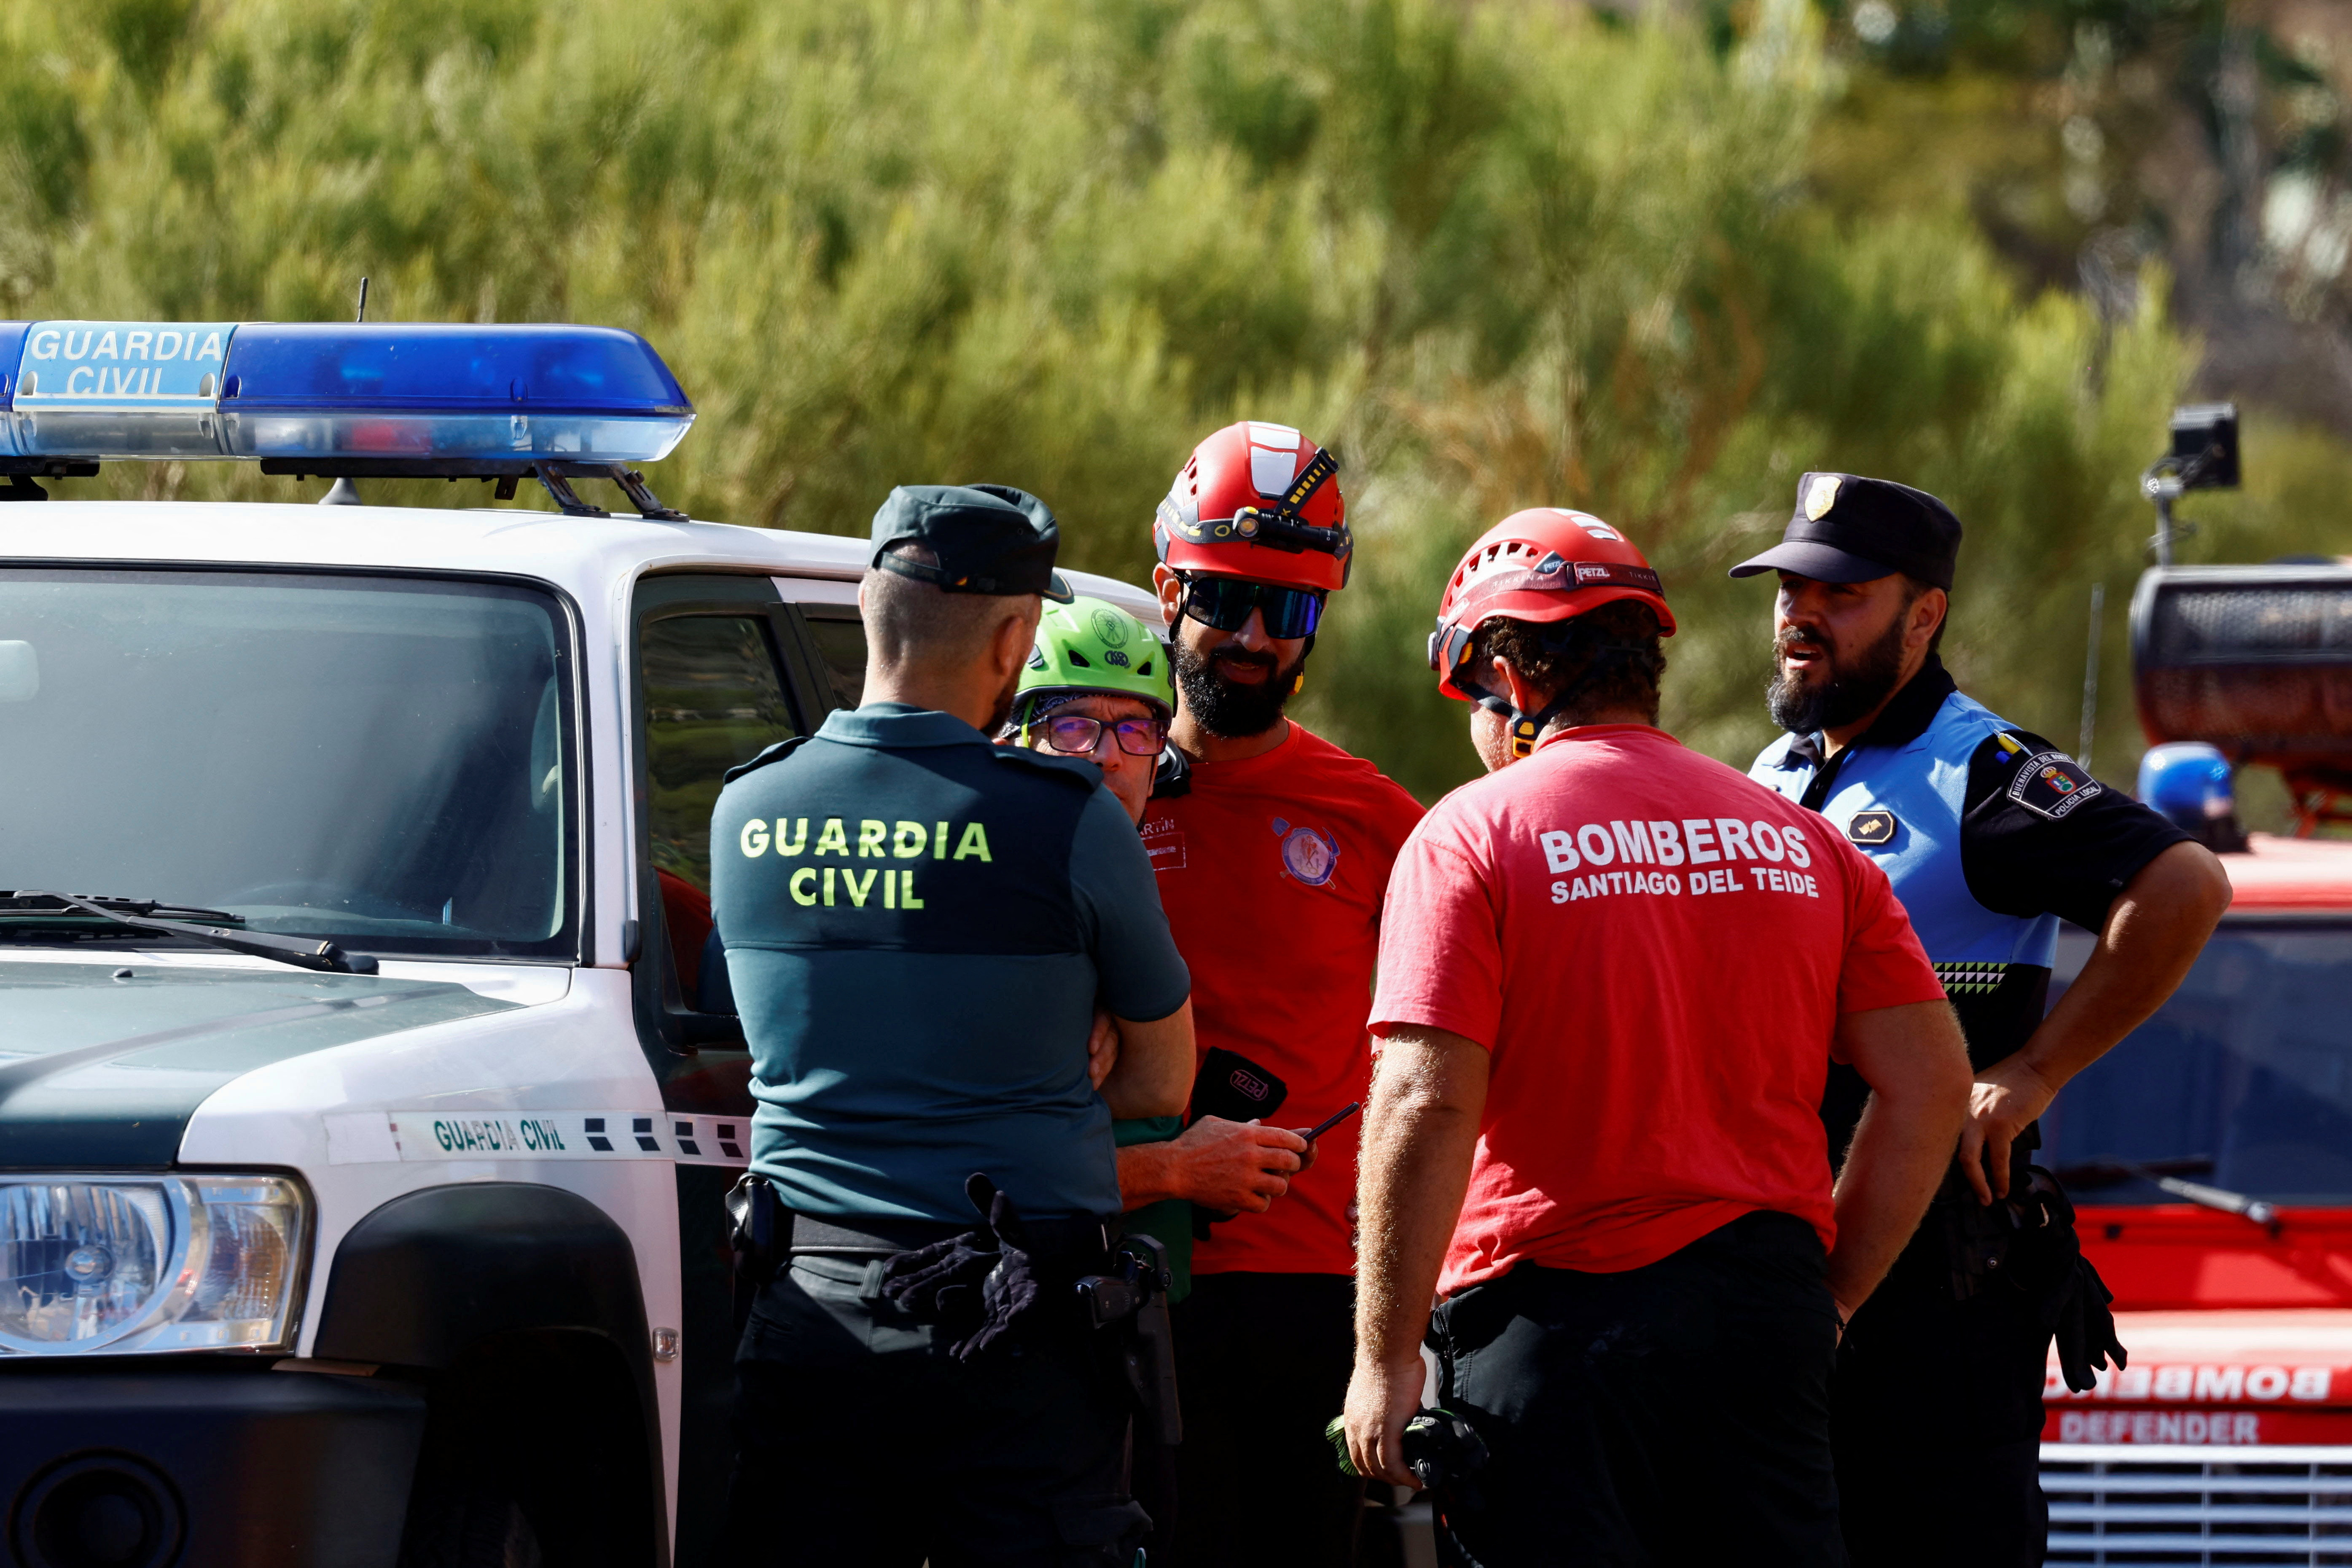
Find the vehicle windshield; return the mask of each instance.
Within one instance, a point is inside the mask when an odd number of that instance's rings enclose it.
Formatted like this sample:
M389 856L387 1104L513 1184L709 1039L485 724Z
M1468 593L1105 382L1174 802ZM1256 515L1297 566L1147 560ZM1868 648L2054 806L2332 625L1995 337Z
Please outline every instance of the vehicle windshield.
M0 569L0 887L158 900L231 912L257 931L330 937L355 950L445 956L569 957L575 952L569 622L552 595L520 586L382 575Z
M2045 1145L2038 1163L2058 1168L2106 1158L2145 1163L2208 1156L2213 1163L2188 1179L2281 1204L2352 1205L2352 919L2226 919L2173 997L2148 1021L2065 1088L2043 1123ZM2078 1187L2076 1200L2093 1204L2178 1203L2151 1184L2135 1180ZM2068 927L2063 932L2051 993L2053 1004L2089 952L2091 938Z

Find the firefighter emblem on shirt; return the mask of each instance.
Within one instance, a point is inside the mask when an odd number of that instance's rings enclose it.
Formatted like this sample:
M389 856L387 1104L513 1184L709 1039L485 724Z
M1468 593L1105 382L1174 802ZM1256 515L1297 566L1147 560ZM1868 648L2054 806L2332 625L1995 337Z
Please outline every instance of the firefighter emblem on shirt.
M1340 851L1336 837L1307 825L1294 826L1278 816L1272 821L1272 830L1281 837L1280 851L1286 874L1305 885L1317 888L1328 884L1334 874Z
M2009 799L2052 821L2063 818L2084 803L2104 793L2104 786L2064 753L2051 750L2031 755L2018 770L2007 790Z

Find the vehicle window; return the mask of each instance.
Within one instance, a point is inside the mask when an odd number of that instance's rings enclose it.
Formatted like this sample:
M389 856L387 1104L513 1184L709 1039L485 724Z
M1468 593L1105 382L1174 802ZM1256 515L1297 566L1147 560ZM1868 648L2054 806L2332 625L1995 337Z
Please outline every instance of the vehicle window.
M853 610L845 615L838 611L805 610L806 620L837 700L843 707L854 709L862 704L867 647L863 626Z
M2210 1168L2168 1172L2278 1203L2352 1204L2352 922L2248 919L2225 920L2175 995L2148 1021L2065 1088L2044 1121L2045 1165L2079 1165L2105 1157L2145 1163L2210 1159ZM2087 1188L2077 1195L2095 1204L2176 1202L2148 1184L2137 1181ZM2063 935L2052 1000L2081 966L2091 939L2071 931Z
M552 595L520 586L382 576L25 569L0 572L0 879L15 888L147 898L227 911L259 930L329 937L362 951L472 956L569 956L576 952L571 651L569 623Z
M687 614L650 621L641 630L651 851L656 869L682 879L707 898L709 886L709 825L726 770L798 731L785 697L763 615Z

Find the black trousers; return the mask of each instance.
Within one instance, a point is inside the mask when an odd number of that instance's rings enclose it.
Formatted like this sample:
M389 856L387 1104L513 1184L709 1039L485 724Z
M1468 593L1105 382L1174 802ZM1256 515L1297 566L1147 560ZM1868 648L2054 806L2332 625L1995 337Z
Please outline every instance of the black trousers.
M1855 1315L1841 1350L1832 1392L1832 1426L1845 1534L1854 1568L2039 1568L2046 1550L2048 1507L2039 1483L2039 1448L2049 1331L2037 1300L1996 1278L1965 1301L1952 1297L1948 1252L1934 1209L1880 1288Z
M1353 1358L1353 1279L1341 1274L1195 1273L1191 1297L1174 1309L1174 1333L1185 1435L1177 1453L1180 1507L1172 1562L1194 1568L1348 1568L1361 1512L1362 1483L1342 1475L1324 1429L1342 1410Z
M948 1353L955 1334L916 1322L868 1291L868 1267L850 1260L801 1257L758 1297L737 1356L739 1455L719 1561L729 1568L1129 1568L1150 1521L1123 1489L1129 1403L1116 1368L1074 1319L1069 1332L1039 1332L962 1363Z
M1620 1273L1595 1274L1521 1265L1502 1278L1458 1293L1438 1308L1430 1336L1440 1355L1442 1405L1468 1418L1489 1445L1488 1465L1440 1501L1440 1561L1476 1568L1557 1565L1835 1568L1844 1563L1830 1442L1828 1389L1837 1326L1819 1239L1809 1225L1784 1214L1750 1213L1654 1264Z

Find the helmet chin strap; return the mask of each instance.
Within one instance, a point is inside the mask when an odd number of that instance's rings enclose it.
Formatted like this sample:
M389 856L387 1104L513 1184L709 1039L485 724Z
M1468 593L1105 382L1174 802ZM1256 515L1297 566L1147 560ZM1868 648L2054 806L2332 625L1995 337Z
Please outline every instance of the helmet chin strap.
M1617 660L1646 651L1633 644L1604 644L1593 649L1593 657L1582 675L1561 690L1552 700L1533 714L1522 711L1506 697L1456 676L1455 684L1473 693L1478 704L1504 720L1512 760L1525 760L1535 750L1546 727L1578 700Z
M1510 754L1514 760L1522 760L1532 754L1546 725L1567 705L1566 699L1557 699L1532 715L1522 712L1507 700L1481 689L1482 693L1477 699L1479 705L1505 721Z

